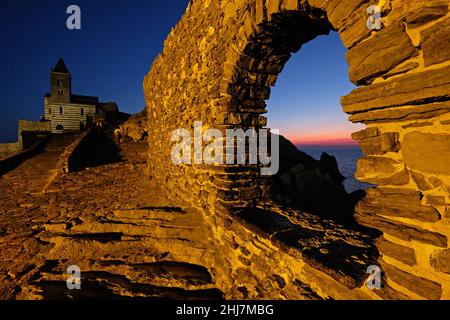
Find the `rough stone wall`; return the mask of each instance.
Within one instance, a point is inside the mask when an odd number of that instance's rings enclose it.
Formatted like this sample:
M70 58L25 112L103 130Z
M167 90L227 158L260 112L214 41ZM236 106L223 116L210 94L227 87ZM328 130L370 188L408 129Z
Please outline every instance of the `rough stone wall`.
M18 144L21 149L27 148L32 145L40 139L41 133L43 138L51 132L51 123L47 121L45 122L38 122L25 120L21 119L18 125ZM32 137L24 137L28 133L32 133Z
M149 122L149 170L151 177L170 198L202 208L213 214L215 210L237 206L251 206L268 196L268 184L258 174L258 166L223 166L191 165L175 166L171 160L171 131L181 128L193 130L194 121L202 121L205 128L261 128L265 126L265 101L290 55L317 36L336 29L348 50L349 78L360 87L341 99L343 108L352 121L367 124L367 130L353 134L366 156L358 162L357 178L377 185L357 207L357 219L363 224L382 230L385 235L377 242L382 255L381 263L390 287L410 297L435 299L450 298L450 252L447 238L450 234L449 212L450 170L450 50L450 17L448 0L394 0L388 1L346 0L197 0L191 2L185 14L164 43L163 52L158 56L144 82ZM369 5L381 6L383 27L379 32L367 29L367 9ZM214 224L214 214L209 219Z
M14 143L10 143L0 144L0 158L10 156L15 153L22 151L32 146L46 136L39 137L42 132L42 134L51 132L50 122L36 122L24 120L20 119L18 125L18 142ZM29 139L24 142L23 133L25 133ZM33 133L33 138L28 137L27 133Z
M79 133L77 138L68 146L64 150L60 156L56 168L58 171L58 173L67 174L75 171L79 164L77 162L77 152L82 148L84 143L94 134L93 127L84 132Z
M350 121L366 123L367 129L354 134L353 138L358 140L365 157L359 160L356 176L359 180L376 184L378 188L369 190L367 196L357 207L357 218L360 223L383 231L384 235L377 244L382 257L380 262L389 284L395 289L413 298L450 299L450 254L448 239L450 235L449 195L450 191L450 71L450 28L449 1L391 1L384 20L385 28L349 50L347 57L350 64L350 76L354 82L365 86L355 90L341 101L345 112L350 113Z
M0 158L3 158L11 155L20 151L22 149L18 146L20 145L16 142L17 143L4 143L0 144Z

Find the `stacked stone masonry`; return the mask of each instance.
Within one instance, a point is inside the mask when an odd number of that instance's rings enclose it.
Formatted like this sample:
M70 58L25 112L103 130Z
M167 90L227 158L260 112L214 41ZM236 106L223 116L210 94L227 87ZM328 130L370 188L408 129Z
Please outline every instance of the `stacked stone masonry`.
M366 155L359 161L356 175L359 180L377 185L357 206L356 218L361 224L381 230L384 234L377 244L381 257L379 262L385 273L388 285L403 298L450 299L450 252L448 238L450 234L450 28L449 0L443 0L204 0L192 0L185 14L166 39L163 51L156 59L144 81L148 115L149 157L149 173L152 180L160 186L169 198L204 209L210 223L214 224L215 212L226 212L236 206L251 207L267 198L270 187L257 166L242 166L174 165L171 160L171 131L181 128L192 130L195 121L203 121L203 128L265 128L266 120L263 115L270 90L291 54L301 49L302 45L333 30L338 31L346 48L350 79L359 87L341 99L344 112L348 113L351 122L367 124L366 129L353 135ZM367 28L367 9L371 4L381 7L383 28L378 31Z

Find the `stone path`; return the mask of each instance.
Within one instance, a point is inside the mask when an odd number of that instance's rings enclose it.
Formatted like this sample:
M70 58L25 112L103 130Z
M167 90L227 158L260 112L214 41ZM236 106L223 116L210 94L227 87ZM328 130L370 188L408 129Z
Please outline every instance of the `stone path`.
M59 157L63 153L64 149L76 139L77 135L56 136L47 144L42 152L35 156L22 162L18 167L0 177L0 200L2 204L0 208L0 281L2 285L0 292L0 298L9 298L15 295L18 289L14 283L16 281L26 281L28 272L32 266L28 261L33 261L37 248L38 241L32 236L39 232L39 220L47 217L47 209L49 204L43 192L46 187L56 175L56 167Z
M157 186L152 186L146 175L148 151L146 144L132 143L121 144L113 158L112 163L106 163L99 153L88 151L78 172L57 176L56 165L60 154L77 136L60 136L52 139L43 152L24 162L14 170L0 177L0 281L0 299L127 299L131 298L209 299L254 297L263 299L272 298L321 299L327 296L317 292L308 285L308 276L301 278L270 276L279 264L276 257L297 263L282 252L292 250L315 269L331 276L338 282L350 288L361 285L365 274L365 266L373 260L371 238L360 233L310 215L291 211L268 204L256 210L238 213L236 228L228 230L227 216L216 220L193 208L178 208L159 195ZM82 290L67 290L67 267L77 265L81 271ZM267 247L270 242L274 244L267 252L258 248ZM250 295L238 291L247 286ZM283 289L287 280L291 289ZM97 150L94 145L86 150ZM98 165L86 168L89 163ZM273 286L279 286L281 291L277 291Z
M187 262L193 256L197 260L205 250L206 246L201 214L195 210L170 207L149 190L145 177L147 146L132 143L122 146L123 161L104 165L61 176L52 181L54 168L62 148L72 142L59 138L52 140L43 153L27 161L0 179L3 205L0 216L0 283L0 299L8 299L123 298L135 297L150 298L216 299L222 296L221 292L213 287L210 273L204 267ZM82 271L82 290L67 290L65 281L69 276L66 271L69 265L78 265Z

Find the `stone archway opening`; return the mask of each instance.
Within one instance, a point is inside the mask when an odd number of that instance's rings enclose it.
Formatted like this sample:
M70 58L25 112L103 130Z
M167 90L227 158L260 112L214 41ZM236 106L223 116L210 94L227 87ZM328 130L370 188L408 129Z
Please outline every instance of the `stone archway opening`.
M237 61L233 77L228 89L232 97L232 109L236 110L235 118L244 120L240 123L245 129L253 127L259 129L267 126L266 107L270 96L271 90L289 59L305 45L319 36L327 35L334 30L324 11L311 8L307 10L295 11L284 11L271 15L271 18L258 26L257 30L251 37ZM350 220L353 215L353 208L357 200L361 198L361 194L357 194L357 199L350 199L341 183L342 179L332 159L325 156L322 163L315 161L301 152L296 153L295 146L281 136L280 143L280 172L274 177L256 177L249 174L248 181L261 179L257 185L258 189L254 191L253 184L249 185L248 192L245 185L241 190L241 200L248 200L251 206L252 196L271 199L284 204L290 204L302 209L314 211L328 217L332 216L346 220ZM328 202L321 199L326 192L330 197Z
M344 112L350 115L350 121L364 123L368 128L352 135L366 155L359 160L356 176L361 180L376 185L356 207L357 222L384 232L377 246L382 255L380 263L393 288L409 297L437 299L448 296L450 279L448 268L449 157L450 118L449 99L449 59L448 43L450 15L448 2L440 0L427 1L325 0L255 0L221 1L200 0L191 2L184 16L167 38L162 54L158 56L144 82L149 124L149 174L162 193L179 204L187 204L203 209L213 229L220 228L220 219L215 220L215 216L233 215L233 209L253 208L270 197L270 180L259 174L259 165L212 165L198 164L175 165L171 160L171 132L181 128L192 130L194 122L202 121L204 129L267 128L267 120L264 115L271 88L291 54L316 37L337 29L346 48L350 80L359 87L341 99ZM372 5L382 6L383 29L376 31L367 29L367 8ZM230 227L227 219L222 225Z
M339 102L339 98L355 88L348 78L348 65L345 59L346 50L337 32L332 31L329 35L320 36L303 45L302 49L292 55L279 75L276 85L272 88L270 97L267 101L267 127L280 129L280 167L278 173L272 178L271 199L279 204L340 221L353 220L354 205L364 194L364 190L372 186L359 181L354 178L357 162L363 155L358 145L351 138L351 133L363 129L364 125L350 123Z

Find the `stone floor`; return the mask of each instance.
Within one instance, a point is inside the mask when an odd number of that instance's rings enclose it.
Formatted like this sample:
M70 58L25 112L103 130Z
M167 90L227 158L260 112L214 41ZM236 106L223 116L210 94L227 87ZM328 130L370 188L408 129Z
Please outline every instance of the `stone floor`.
M55 166L64 146L73 141L73 137L59 138L52 140L43 153L22 163L19 167L0 178L1 195L0 228L0 299L125 298L129 297L201 299L216 299L222 296L221 292L213 287L210 273L204 267L172 259L173 257L200 254L204 249L202 239L205 233L198 229L202 227L198 211L173 207L158 203L153 191L149 191L144 178L146 146L132 143L123 145L121 162L94 167L66 175L56 175ZM76 290L67 290L64 279L69 276L65 272L69 265L78 265L82 271L83 296Z
M214 299L231 296L217 289L212 271L206 268L211 255L216 254L210 241L213 237L202 213L195 208L177 208L158 194L157 187L150 189L146 174L147 144L121 143L115 162L82 168L77 172L61 175L56 168L58 157L77 136L60 136L52 139L43 152L24 162L15 169L0 177L0 292L0 299L125 299L129 298ZM311 215L304 215L267 205L258 212L247 211L239 214L243 226L253 232L267 236L279 244L294 248L314 267L350 287L361 284L365 273L365 265L374 260L372 240L360 232L329 223ZM69 276L66 271L73 264L82 270L82 290L68 290L65 281ZM304 299L321 297L308 289ZM337 249L339 254L335 255L328 253Z

